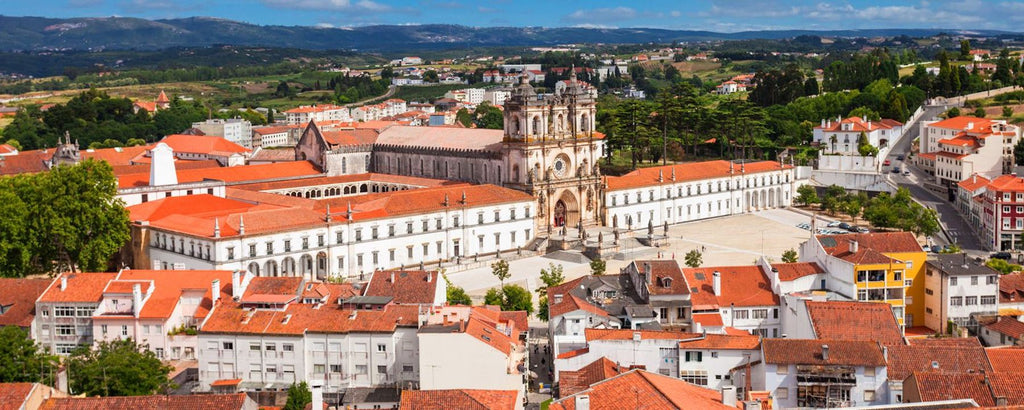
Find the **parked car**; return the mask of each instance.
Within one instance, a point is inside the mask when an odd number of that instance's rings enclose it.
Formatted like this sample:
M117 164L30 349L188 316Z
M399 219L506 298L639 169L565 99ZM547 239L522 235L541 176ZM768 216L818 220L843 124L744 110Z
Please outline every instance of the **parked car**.
M883 165L884 166L889 166L891 165L891 161L887 159L888 160L884 160Z
M830 227L836 227L840 225L842 223L839 221L834 221L830 222L825 226Z
M895 173L900 173L901 171L900 167L896 166L898 167L893 167L892 171L890 172Z
M862 227L856 227L855 230L859 233L869 233L870 231L869 229Z
M1008 252L995 252L990 255L990 258L995 259L1001 259L1009 261L1012 257L1012 255Z
M931 252L931 247L929 245L926 245L922 246L923 251L927 253L927 252Z
M903 156L905 155L901 154L896 157L898 161L903 161L905 157Z
M854 228L853 227L853 226L847 223L843 222L838 225L839 229L840 228L848 231Z
M908 176L912 173L908 170L910 169L904 169L903 171L903 175L906 176Z

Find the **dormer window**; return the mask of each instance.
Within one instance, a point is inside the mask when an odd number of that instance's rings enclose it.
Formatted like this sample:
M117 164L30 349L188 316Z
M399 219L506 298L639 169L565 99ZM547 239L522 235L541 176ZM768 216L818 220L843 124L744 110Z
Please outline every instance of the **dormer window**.
M554 297L554 303L556 304L561 303L563 299L563 295L561 294L555 294Z
M670 288L672 284L672 279L667 277L661 279L662 285L665 288Z

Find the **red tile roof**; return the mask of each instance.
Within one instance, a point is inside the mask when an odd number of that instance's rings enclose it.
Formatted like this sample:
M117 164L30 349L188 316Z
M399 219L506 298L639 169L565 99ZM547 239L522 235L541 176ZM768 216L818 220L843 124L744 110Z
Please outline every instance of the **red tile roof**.
M886 362L883 356L881 347L877 342L821 339L762 339L763 357L764 363L775 364L855 366L876 367L885 366ZM828 360L823 358L824 345L828 346Z
M931 127L958 130L968 130L967 126L970 124L974 126L969 130L978 130L988 128L990 128L993 123L993 121L987 119L970 116L959 116L935 122L927 125L927 127Z
M335 176L327 176L247 184L233 186L237 189L260 191L274 190L353 182L364 182L371 183L375 182L403 184L422 187L429 187L449 185L456 185L469 186L470 184L462 182L428 178L374 173L365 173L363 174L355 174Z
M995 347L984 349L993 371L1000 372L1020 372L1024 367L1024 348L1014 347Z
M942 372L932 372L922 373L914 372L904 383L903 390L907 391L909 387L916 390L919 394L921 401L938 401L960 399L973 399L978 405L990 407L996 405L989 387L985 381L985 375L977 374Z
M641 370L633 370L591 385L591 387L576 394L564 397L554 402L548 408L552 410L576 410L575 396L585 394L589 396L590 410L609 410L649 408L666 409L736 409L722 404L720 392L691 384L681 380Z
M297 297L301 294L304 278L300 277L253 277L239 300L243 303L263 303L272 300L283 300L279 296L286 296L285 300L289 300Z
M394 303L405 304L434 304L439 281L443 280L437 271L378 271L373 273L364 291L364 296L392 296Z
M232 295L232 271L202 270L176 271L168 270L137 270L125 269L117 276L120 281L152 281L154 289L152 293L145 301L138 317L143 318L169 318L179 303L184 292L197 290L202 292L202 299L194 316L198 318L205 318L207 314L213 307L212 292L212 280L220 280L220 299L230 299ZM142 292L145 293L145 285Z
M0 314L0 327L10 325L25 328L30 327L35 314L35 302L53 281L49 279L3 278L0 282L0 289L4 289L0 294L0 304L6 311Z
M213 382L211 384L212 387L231 386L236 386L241 383L242 379L221 379Z
M604 178L609 190L616 190L676 183L680 181L687 181L726 177L732 175L736 176L760 173L793 168L788 165L782 165L777 162L769 161L753 162L742 165L733 163L730 169L730 161L716 160L645 168L639 169L619 177L609 176ZM672 182L671 177L673 168L675 170L676 180ZM663 181L658 182L660 174ZM731 175L729 169L733 170Z
M1013 192L1024 191L1024 178L1012 175L1004 175L994 178L988 186L988 189L994 191L1009 191Z
M35 383L0 383L0 410L18 410L22 409L29 395L35 387Z
M927 343L923 345L888 345L888 377L892 380L902 380L915 372L951 372L956 373L989 372L993 370L985 353L985 349L980 346L970 347L942 346Z
M471 410L504 410L516 408L517 392L513 390L487 390L460 389L456 390L402 390L401 399L399 409L426 410L446 410L450 409Z
M57 277L47 290L39 298L38 302L85 302L96 303L101 300L103 290L107 283L116 277L116 273L63 273ZM61 290L61 278L67 278L67 285L65 289Z
M760 345L760 337L748 333L740 335L705 334L695 340L681 341L679 344L680 349L686 349L691 350L695 349L706 350L749 350L758 348Z
M86 150L80 152L81 159L93 159L106 161L112 166L122 166L135 164L134 159L145 154L153 146L145 145L140 146Z
M691 302L695 310L704 310L716 308L722 306L726 307L734 305L738 307L761 306L775 306L779 304L779 297L772 290L767 276L759 266L747 265L749 266L729 266L690 268L683 269L683 273L690 288ZM716 270L721 273L721 295L714 295L713 274Z
M233 394L185 395L163 395L120 397L94 397L82 398L78 397L58 398L51 398L44 402L40 409L47 410L123 410L156 409L178 410L193 409L216 410L235 410L254 407L255 405L243 392Z
M309 161L296 161L275 163L216 168L186 169L176 169L178 183L198 182L208 180L216 180L230 183L253 182L263 181L281 178L289 178L315 176L323 174ZM118 188L125 188L149 186L149 172L118 175Z
M884 119L881 121L865 121L860 117L849 117L833 123L829 127L816 126L815 129L821 129L825 132L872 132L881 129L890 129L896 126L901 126L903 123L890 119ZM853 124L849 129L843 129L842 124Z
M777 270L779 275L779 280L784 281L792 281L799 278L812 275L826 273L816 262L798 262L796 263L775 263L770 265Z
M1002 398L1006 399L1007 405L1014 406L1020 406L1024 405L1024 383L1021 383L1021 373L1004 373L994 373L989 376L989 381L993 395L997 399ZM1017 369L1018 372L1021 370Z
M605 357L601 358L575 371L561 371L559 375L559 391L562 396L568 396L589 388L590 385L622 373L622 369L615 363Z
M565 359L574 357L589 353L589 347L568 351L560 354L555 358L561 359Z
M55 149L46 149L44 150L21 151L16 155L8 155L0 156L0 175L7 175L42 172L49 169L46 164L54 156Z
M303 335L307 333L393 333L397 326L412 327L417 326L418 311L416 306L392 305L383 310L347 310L333 304L327 305L289 304L285 310L249 310L234 302L222 299L219 305L212 313L202 327L201 332L225 334L286 335Z
M606 329L586 328L584 330L586 341L605 340L632 340L635 334L640 333L640 340L655 340L692 339L701 336L701 334L672 331L642 330L624 329Z
M891 253L901 253L924 252L913 233L909 232L874 232L866 233L835 235L817 235L816 238L828 254L855 264L878 264L891 263L893 259L885 255ZM851 241L857 241L859 250L855 253L850 252Z
M0 144L0 155L6 154L10 154L19 151L11 145L9 144Z
M696 323L698 323L705 327L713 327L724 326L724 323L721 314L717 312L710 313L694 313L692 316L692 320Z
M160 142L168 145L177 153L183 152L188 153L212 154L221 155L228 155L237 153L244 154L252 151L244 147L219 136L203 136L178 134L167 135Z
M1024 302L1024 273L1019 272L1000 276L999 283L1000 303L1019 303Z
M353 129L351 130L321 131L321 133L325 141L331 145L340 146L355 146L370 145L376 142L379 134L375 129Z
M353 211L353 219L373 219L389 216L417 214L445 209L444 203L447 197L449 209L462 207L461 196L466 195L466 206L480 206L529 201L533 200L532 196L523 192L493 185L457 185L378 193L338 198L330 198L317 201L317 209L323 209L330 204L333 218L344 219L347 205L351 203Z
M1006 336L1016 339L1024 339L1024 323L1021 322L1014 317L1008 316L1003 316L998 318L995 322L984 326L985 327Z
M549 317L553 318L578 310L583 310L601 316L609 317L608 312L593 304L585 300L571 294L570 290L580 285L584 278L581 277L547 289L547 298L549 305ZM561 302L556 302L557 298L554 295L562 295Z
M903 344L902 332L889 304L884 303L831 301L824 302L806 301L807 312L817 338L825 339L877 341L885 345L894 345Z
M690 289L679 265L676 260L638 260L633 262L638 270L642 273L646 272L647 267L650 267L650 275L648 288L651 295L686 295L690 293Z
M981 188L987 186L990 182L990 180L980 175L975 174L970 177L958 183L959 187L968 191L972 192L976 191Z

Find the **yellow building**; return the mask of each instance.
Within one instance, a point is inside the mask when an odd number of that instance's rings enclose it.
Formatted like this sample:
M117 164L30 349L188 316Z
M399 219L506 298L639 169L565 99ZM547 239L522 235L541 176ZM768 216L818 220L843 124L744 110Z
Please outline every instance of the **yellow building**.
M855 300L881 302L892 304L894 315L903 327L924 326L925 318L924 277L920 275L925 271L926 255L913 233L908 232L873 233L832 235L817 235L801 247L801 261L816 262L827 272L824 287Z

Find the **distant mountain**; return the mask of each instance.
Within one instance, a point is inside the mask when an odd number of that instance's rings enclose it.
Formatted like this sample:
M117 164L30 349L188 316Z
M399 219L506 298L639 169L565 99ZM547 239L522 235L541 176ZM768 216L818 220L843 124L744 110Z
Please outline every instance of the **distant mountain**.
M12 17L0 15L0 51L32 51L52 49L92 50L101 49L125 49L148 50L175 47L201 47L215 45L282 47L316 50L352 49L378 52L456 48L480 46L538 46L577 43L631 43L751 39L777 39L808 35L853 37L900 36L922 37L955 30L929 29L880 29L825 31L797 30L720 33L704 31L633 28L605 29L597 28L486 27L432 24L426 25L385 25L348 28L325 28L301 26L263 26L223 19L202 17L156 20L122 17L60 19L33 17ZM1010 33L997 31L973 30L970 34L991 36Z

